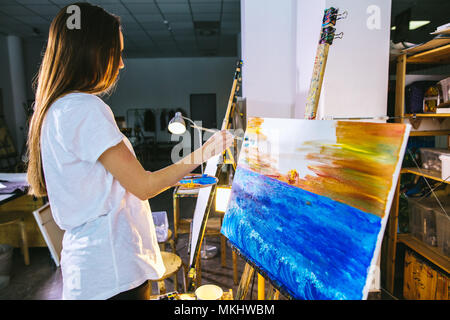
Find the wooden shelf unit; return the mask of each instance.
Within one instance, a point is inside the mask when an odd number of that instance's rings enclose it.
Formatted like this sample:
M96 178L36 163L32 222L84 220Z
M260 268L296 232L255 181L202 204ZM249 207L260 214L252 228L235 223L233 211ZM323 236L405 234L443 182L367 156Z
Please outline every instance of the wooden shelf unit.
M407 63L446 64L450 64L450 39L442 40L440 47L431 47L429 43L422 47L428 50L421 52L420 47L415 48L412 50L404 50L402 54L397 57L396 78L395 115L398 122L402 122L408 118L415 128L417 129L422 119L438 119L442 123L446 118L450 118L450 114L430 114L426 113L410 114L404 114L405 96L405 87L406 67ZM385 234L386 249L385 269L386 274L385 287L391 294L394 294L394 280L396 265L396 255L397 243L400 242L404 244L414 251L421 255L435 265L447 272L450 270L449 262L449 258L436 249L431 247L419 240L408 234L398 234L398 226L400 191L400 177L399 177ZM444 181L441 177L440 172L430 170L413 168L402 168L401 174L408 173L413 174L444 183L450 183L450 181ZM427 136L450 135L450 128L440 129L442 130L411 131L410 136ZM414 52L411 56L407 55Z
M446 272L450 274L450 258L441 253L437 248L430 246L416 238L410 234L398 234L397 241L404 244L440 268Z
M428 130L424 131L410 131L410 136L437 136L450 135L450 130Z
M409 56L406 61L408 63L432 64L450 63L450 44L448 44L435 48Z
M450 184L450 180L443 180L441 176L441 173L437 171L427 169L407 168L402 168L400 173L409 173L425 177L426 178L433 179L433 180L445 183Z

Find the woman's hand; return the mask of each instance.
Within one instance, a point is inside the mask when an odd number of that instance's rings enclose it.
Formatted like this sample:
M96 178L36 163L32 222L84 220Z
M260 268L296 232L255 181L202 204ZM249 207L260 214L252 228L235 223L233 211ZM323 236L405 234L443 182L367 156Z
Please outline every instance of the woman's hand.
M233 145L234 137L230 132L226 130L222 130L217 132L207 140L204 144L202 148L203 160L206 161L210 158L222 153Z
M180 163L185 164L196 164L198 165L205 162L209 159L222 153L227 149L231 147L234 139L233 135L226 130L222 130L215 133L205 142L201 148L199 148L185 158L180 161Z

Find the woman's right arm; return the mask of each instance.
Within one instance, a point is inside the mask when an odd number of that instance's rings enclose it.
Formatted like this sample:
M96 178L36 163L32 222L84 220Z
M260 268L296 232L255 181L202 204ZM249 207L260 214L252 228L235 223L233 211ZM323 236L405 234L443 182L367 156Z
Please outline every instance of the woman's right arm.
M121 184L124 188L142 200L146 200L155 196L171 187L205 161L211 157L221 153L233 143L233 136L229 133L225 131L220 131L215 134L202 146L186 157L174 164L154 172L146 171L124 143L123 141L115 146L108 149L98 158L103 165Z

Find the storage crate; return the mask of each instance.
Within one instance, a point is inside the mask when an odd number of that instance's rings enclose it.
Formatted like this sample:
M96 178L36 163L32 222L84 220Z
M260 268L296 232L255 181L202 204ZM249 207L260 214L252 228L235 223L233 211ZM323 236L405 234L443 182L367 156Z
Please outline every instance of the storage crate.
M449 291L450 282L448 275L433 265L426 262L419 256L407 249L405 253L404 272L403 295L405 299L414 300L450 300Z
M440 157L442 170L441 172L441 176L442 180L450 180L450 155L441 155Z
M437 246L436 221L435 214L434 210L438 205L435 199L426 198L421 200L414 198L408 198L409 216L409 229L411 234L420 240L431 246Z
M437 245L439 250L445 255L450 257L450 218L448 214L450 210L445 210L447 211L446 215L443 211L435 210L436 222L437 230Z
M441 160L439 157L442 155L450 155L450 151L446 149L436 148L420 148L420 156L423 168L426 169L437 171L441 172L442 168Z

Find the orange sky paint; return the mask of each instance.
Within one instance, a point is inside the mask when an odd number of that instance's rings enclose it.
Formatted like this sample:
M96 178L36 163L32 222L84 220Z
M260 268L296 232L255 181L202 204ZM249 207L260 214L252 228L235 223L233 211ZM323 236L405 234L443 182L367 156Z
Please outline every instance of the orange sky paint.
M242 164L254 171L277 179L311 192L331 198L372 214L383 217L386 207L387 200L405 132L405 124L386 124L346 121L336 121L336 143L329 143L318 140L309 140L303 143L296 151L308 162L308 168L314 174L301 175L293 181L288 172L292 173L290 168L281 172L273 155L263 153L255 146L244 145L244 160ZM250 118L247 133L256 135L258 143L268 139L261 133L261 126L264 120L260 118Z

